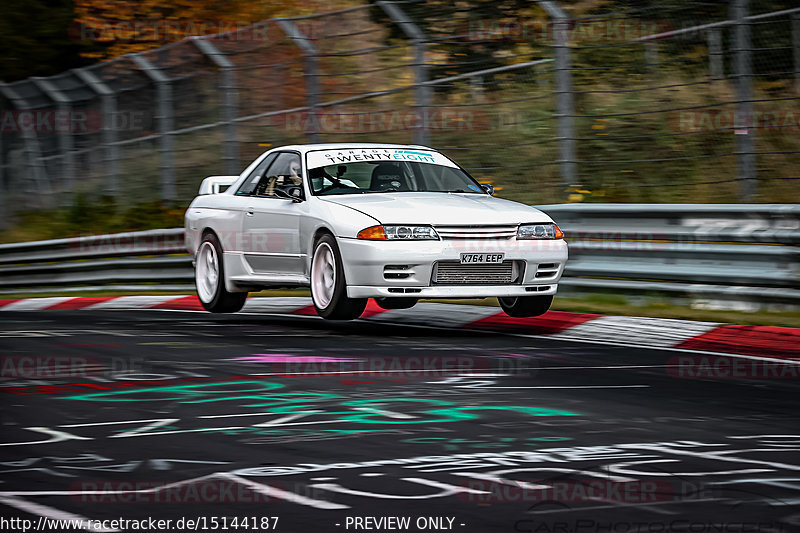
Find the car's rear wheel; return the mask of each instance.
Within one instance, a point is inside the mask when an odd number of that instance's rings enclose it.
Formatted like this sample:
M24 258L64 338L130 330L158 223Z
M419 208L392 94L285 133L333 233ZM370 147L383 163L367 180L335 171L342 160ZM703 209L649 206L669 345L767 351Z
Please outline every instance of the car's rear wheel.
M413 307L418 302L418 298L402 297L383 297L375 299L376 304L380 307L387 310L406 309Z
M537 316L541 315L548 311L552 303L553 295L547 295L545 296L532 296L512 297L498 298L501 307L506 314L512 317L519 318Z
M366 306L367 298L348 298L346 292L346 283L341 256L335 238L329 234L324 234L315 242L311 265L311 290L313 303L318 314L328 320L350 320L360 317Z
M197 292L201 303L206 310L216 313L230 313L238 311L244 306L247 296L247 292L228 292L225 287L224 266L222 258L222 248L216 235L208 232L203 238L195 258L195 277Z

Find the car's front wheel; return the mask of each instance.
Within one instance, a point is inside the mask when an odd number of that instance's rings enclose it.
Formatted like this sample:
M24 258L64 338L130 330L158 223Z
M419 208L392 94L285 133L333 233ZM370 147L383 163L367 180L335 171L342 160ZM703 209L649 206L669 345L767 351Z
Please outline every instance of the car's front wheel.
M498 298L501 307L505 313L512 317L518 318L538 316L543 314L548 311L552 303L553 297L551 294L546 296L534 296L512 297Z
M206 310L216 313L232 313L241 310L245 303L247 296L247 292L228 292L225 287L224 266L222 258L222 248L216 235L208 232L203 238L195 258L195 277L197 293L201 303Z
M338 246L334 237L329 234L324 234L315 242L311 265L311 290L313 303L318 314L328 320L351 320L359 317L365 309L367 302L367 298L348 298L346 292L346 283L342 261Z

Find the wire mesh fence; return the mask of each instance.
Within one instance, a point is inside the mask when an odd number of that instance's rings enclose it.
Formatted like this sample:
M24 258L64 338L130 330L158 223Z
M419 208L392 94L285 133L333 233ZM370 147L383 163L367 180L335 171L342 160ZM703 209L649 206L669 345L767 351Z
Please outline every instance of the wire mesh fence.
M669 2L634 4L603 2L581 10L545 1L510 7L484 2L453 3L436 0L380 1L330 13L275 19L222 34L198 36L55 76L0 85L0 178L2 222L20 213L106 199L114 210L159 201L183 207L194 195L201 180L208 175L237 174L260 152L279 145L312 142L385 142L426 144L446 152L480 180L493 182L502 196L531 203L574 201L653 202L797 202L800 154L800 8L774 2Z

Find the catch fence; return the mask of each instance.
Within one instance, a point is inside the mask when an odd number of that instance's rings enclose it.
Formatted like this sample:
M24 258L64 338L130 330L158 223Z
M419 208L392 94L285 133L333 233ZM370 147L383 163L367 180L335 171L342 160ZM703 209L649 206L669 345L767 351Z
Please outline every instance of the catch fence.
M528 203L597 202L798 202L800 140L800 7L759 12L743 0L721 5L687 1L681 10L667 2L619 11L621 3L605 2L584 13L544 0L512 13L494 4L406 0L377 2L329 13L274 19L226 33L197 36L55 76L0 84L0 210L0 225L22 212L70 206L81 196L90 208L104 201L116 211L158 201L186 206L204 176L238 174L259 152L282 144L315 142L413 142L433 146L451 156L481 180L494 183L500 195Z

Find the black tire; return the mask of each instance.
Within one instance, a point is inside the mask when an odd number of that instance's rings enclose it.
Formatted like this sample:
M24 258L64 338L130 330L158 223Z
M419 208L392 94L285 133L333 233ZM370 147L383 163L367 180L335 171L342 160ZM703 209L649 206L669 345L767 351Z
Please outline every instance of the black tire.
M225 287L225 280L223 252L220 242L214 233L209 232L205 234L198 249L195 268L195 280L198 296L204 308L208 311L215 313L233 313L241 310L247 299L247 292L228 292ZM217 273L217 280L215 289L209 286L201 287L201 276L202 268L199 264L200 260L205 260L205 255L204 247L212 247L216 257Z
M387 310L404 309L408 309L414 306L418 302L418 298L404 297L384 297L382 298L375 298L376 304L380 307Z
M347 286L340 252L334 236L324 233L315 243L311 263L311 289L313 303L318 315L328 320L350 320L358 318L363 312L367 304L368 298L348 298L346 291ZM332 253L333 257L332 265L325 263L329 267L333 266L333 291L329 299L315 290L315 281L318 267L318 254L326 253L326 249Z
M501 307L506 314L512 317L519 318L538 316L543 314L548 311L552 303L553 295L547 295L545 296L526 296L520 297L498 298Z

